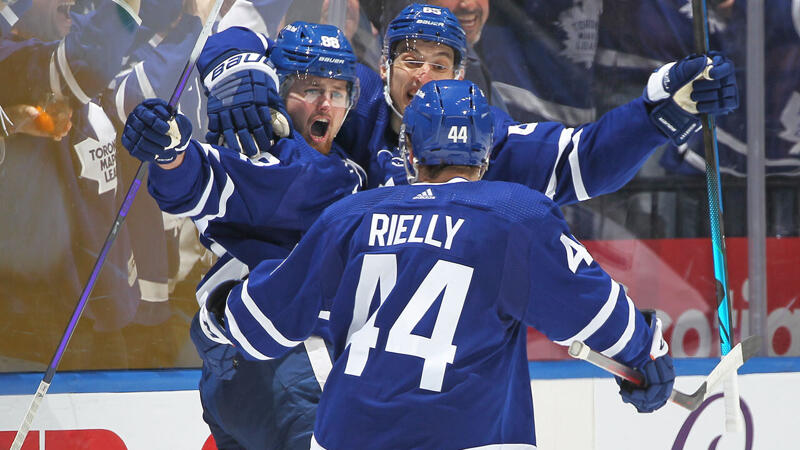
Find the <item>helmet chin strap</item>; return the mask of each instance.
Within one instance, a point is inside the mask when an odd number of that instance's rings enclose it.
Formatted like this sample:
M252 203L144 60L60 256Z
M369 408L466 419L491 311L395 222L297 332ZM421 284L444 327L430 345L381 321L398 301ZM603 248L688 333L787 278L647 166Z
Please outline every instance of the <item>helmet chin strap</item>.
M391 66L390 62L387 58L384 63L385 67L386 78L386 82L384 85L383 94L384 92L384 98L386 102L389 106L392 111L396 114L398 118L402 119L403 115L395 108L394 103L391 97L390 91L391 73Z
M414 158L414 162L411 162L410 157L410 153L408 147L408 137L406 133L406 125L403 123L400 128L399 137L399 151L403 160L404 167L409 184L414 184L418 179L418 169L416 166L416 158Z

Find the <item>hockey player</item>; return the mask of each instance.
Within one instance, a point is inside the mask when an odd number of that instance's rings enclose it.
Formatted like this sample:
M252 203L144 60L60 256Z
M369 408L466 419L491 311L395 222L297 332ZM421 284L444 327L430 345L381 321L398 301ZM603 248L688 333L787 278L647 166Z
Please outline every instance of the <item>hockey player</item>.
M362 192L334 204L326 210L280 267L259 265L244 283L214 290L205 306L217 331L251 357L264 360L284 354L321 326L334 347L334 364L319 405L312 448L343 449L380 448L486 448L505 445L534 449L536 443L525 342L525 328L532 325L563 346L579 339L623 363L639 368L647 379L644 389L622 383L621 396L643 413L663 407L673 386L674 368L661 334L661 320L637 311L623 289L598 266L586 249L571 236L557 205L539 193L513 183L479 181L489 165L493 124L488 104L479 89L469 81L444 80L424 84L407 107L401 131L401 148L413 185Z
M644 95L607 113L596 122L574 127L552 122L522 124L515 122L494 107L495 131L491 163L485 179L517 182L542 192L562 206L617 190L630 180L654 149L669 139L681 141L699 128L697 110L711 114L724 114L736 107L738 102L733 64L721 55L712 60L711 76L715 80L706 80L699 76L706 64L703 57L686 58L654 74ZM449 9L428 5L413 4L402 11L389 25L384 38L383 61L380 75L383 85L376 82L374 75L363 74L361 99L336 139L360 165L368 165L369 187L405 183L405 176L396 143L403 110L419 87L430 80L462 78L467 36ZM240 45L237 50L244 53L246 48Z
M733 64L719 55L712 63L713 81L696 78L705 59L698 57L684 59L654 75L648 86L664 86L666 97L650 90L640 97L607 113L596 122L571 128L555 122L521 124L513 122L508 116L493 108L496 131L491 163L485 179L518 182L540 191L561 205L572 203L615 191L628 182L656 147L671 139L680 141L699 128L699 120L690 105L673 97L679 86L690 85L696 99L687 98L693 104L702 91L704 98L699 107L703 113L724 114L738 106ZM461 78L466 45L466 36L454 16L445 8L415 4L405 8L386 30L381 76L385 82L382 93L364 90L363 101L357 106L353 119L344 126L342 136L351 138L344 147L365 148L370 157L370 186L376 183L393 184L405 182L395 142L403 110L419 87L432 79ZM371 109L371 101L388 103L374 113ZM369 111L372 117L363 116L360 111Z
M150 169L149 190L164 211L193 218L201 234L201 241L221 257L198 288L198 300L204 303L208 290L231 279L238 280L264 259L282 260L327 205L362 188L364 177L333 140L349 108L358 100L358 85L355 73L355 57L345 37L336 27L296 22L283 29L269 55L281 80L279 84L266 58L266 38L235 27L210 37L198 66L210 95L209 104L215 121L244 120L246 114L271 115L267 101L287 113L295 127L290 136L278 141L267 153L256 154L252 160L231 149L206 145L188 139L191 129L185 116L175 116L182 141L172 146L166 133L170 116L161 100L148 100L132 111L122 141L136 158L159 163ZM207 316L195 317L190 334L204 362L200 390L205 418L219 448L309 448L316 408L325 374L317 375L312 365L330 358L322 339L314 337L280 360L265 362L246 361L237 350L217 342L219 338L205 336ZM262 45L259 52L243 56L233 52L214 52L231 41L240 46ZM252 128L230 137L232 141L256 143L256 139L266 135ZM216 94L236 89L239 101L219 103ZM235 108L256 96L264 103L249 111ZM284 100L278 99L277 84Z

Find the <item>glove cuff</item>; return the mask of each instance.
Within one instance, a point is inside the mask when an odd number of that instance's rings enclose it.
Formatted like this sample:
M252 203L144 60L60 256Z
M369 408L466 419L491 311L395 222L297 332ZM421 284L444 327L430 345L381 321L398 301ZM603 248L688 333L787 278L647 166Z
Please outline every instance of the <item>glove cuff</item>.
M689 113L675 103L673 100L669 99L654 107L649 115L655 126L677 146L684 144L690 138L692 134L701 129L701 121L694 115Z
M651 361L668 354L669 347L663 336L663 326L661 321L656 315L655 310L643 310L641 312L652 336L649 346L643 349L641 353L631 360L629 364L637 369L641 370L644 365Z
M666 91L665 83L665 79L668 79L669 70L675 65L675 61L662 66L650 75L644 91L644 98L647 102L652 104L670 97L670 93Z
M264 54L252 52L244 52L235 54L226 58L216 65L204 76L203 81L204 86L209 93L215 85L229 76L242 71L255 70L265 73L273 81L276 92L279 85L279 80L277 74L268 57Z

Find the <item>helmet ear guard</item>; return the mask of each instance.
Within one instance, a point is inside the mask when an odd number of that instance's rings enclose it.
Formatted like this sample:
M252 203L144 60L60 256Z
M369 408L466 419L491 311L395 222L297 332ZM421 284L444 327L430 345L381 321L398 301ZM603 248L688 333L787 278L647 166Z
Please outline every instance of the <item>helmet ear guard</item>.
M398 145L406 174L407 179L410 184L412 184L416 182L418 178L418 168L417 170L418 161L409 148L409 142L405 123L403 123L400 128Z

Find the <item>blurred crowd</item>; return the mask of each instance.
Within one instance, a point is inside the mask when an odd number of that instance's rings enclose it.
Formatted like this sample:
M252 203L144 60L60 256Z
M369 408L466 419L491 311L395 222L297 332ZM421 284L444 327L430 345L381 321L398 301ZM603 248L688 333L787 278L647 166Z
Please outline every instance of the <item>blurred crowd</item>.
M122 149L119 136L128 113L146 97L169 99L214 0L0 0L0 254L2 336L22 336L14 342L0 339L0 371L40 370L46 364L96 259L139 164ZM689 0L431 0L433 4L450 8L464 27L469 44L466 78L480 85L491 102L521 122L556 121L572 126L594 120L606 111L639 96L652 70L693 52L692 12ZM212 262L212 255L199 244L196 230L189 220L162 213L147 193L140 193L111 250L62 368L84 369L189 366L198 362L185 330L197 306L193 287ZM579 239L707 237L702 139L700 134L680 147L668 145L658 151L626 190L564 211ZM800 233L800 198L797 181L800 166L800 0L777 0L766 3L765 70L765 121L769 235L796 236ZM214 31L238 25L275 36L283 24L298 20L335 24L346 33L363 65L378 71L385 25L410 2L379 0L225 0ZM745 184L747 173L746 104L716 122L728 236L746 236ZM710 47L732 58L741 72L746 68L746 0L710 0ZM194 73L181 97L179 109L193 121L194 138L202 140L207 132L204 89ZM745 73L739 73L740 98L745 99Z

